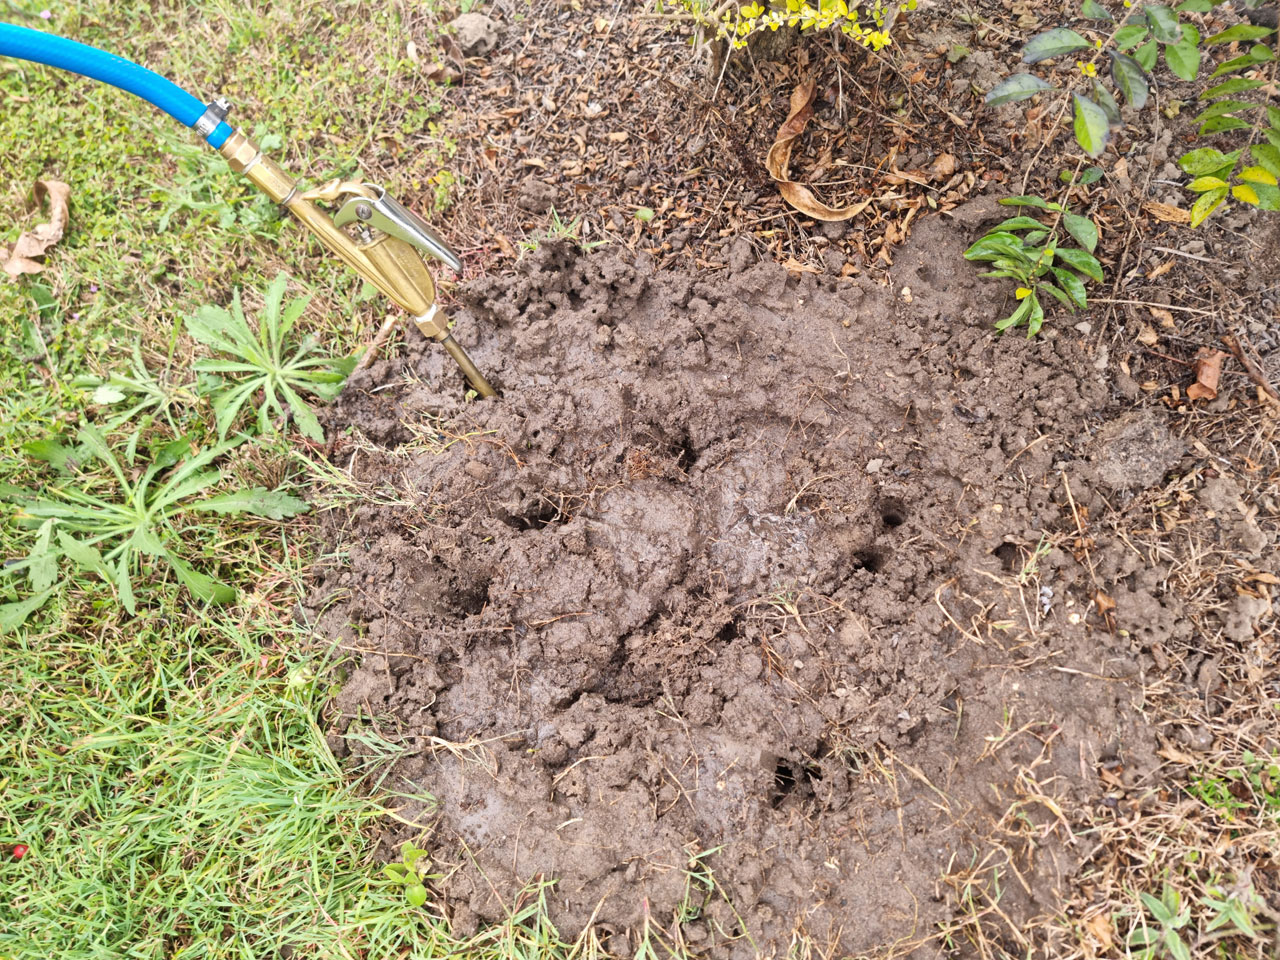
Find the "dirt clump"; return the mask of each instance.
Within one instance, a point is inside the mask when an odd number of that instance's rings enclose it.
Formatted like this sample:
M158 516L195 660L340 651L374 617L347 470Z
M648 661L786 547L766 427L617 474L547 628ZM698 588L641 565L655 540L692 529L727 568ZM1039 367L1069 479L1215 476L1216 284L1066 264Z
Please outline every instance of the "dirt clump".
M1081 505L1119 485L1136 489L1176 462L1180 449L1148 414L1134 431L1098 435L1104 412L1122 406L1085 340L1054 331L1034 341L992 334L989 295L960 257L963 237L942 219L920 223L886 283L787 272L766 262L705 276L655 272L651 261L546 244L515 275L470 283L456 333L504 394L497 402L472 402L446 357L423 342L359 375L331 413L330 429L353 428L334 458L377 494L332 528L344 561L320 577L310 613L362 654L335 705L341 724L375 718L404 748L387 781L438 803L408 814L430 820L444 895L461 929L501 917L529 884L551 878L550 917L569 935L593 923L613 949L632 952L646 920L715 955L785 954L795 938L851 953L895 943L906 952L973 907L973 893L996 878L1013 948L1030 918L1050 912L1084 852L1063 809L1098 801L1106 787L1097 772L1131 783L1152 767L1155 741L1138 716L1131 679L1148 667L1137 636L1118 634L1092 603L1091 561L1052 533L1080 522ZM1118 558L1108 576L1133 584L1117 607L1160 600Z

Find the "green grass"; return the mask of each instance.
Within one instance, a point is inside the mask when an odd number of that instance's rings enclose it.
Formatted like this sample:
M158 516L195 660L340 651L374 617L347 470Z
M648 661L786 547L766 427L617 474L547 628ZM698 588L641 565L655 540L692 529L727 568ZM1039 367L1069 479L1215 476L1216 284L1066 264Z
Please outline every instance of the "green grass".
M333 759L321 725L323 707L339 677L324 641L292 622L303 576L318 552L306 521L205 515L198 524L176 517L167 535L193 567L237 587L237 602L208 606L153 554L136 560L137 615L125 613L113 583L63 557L44 604L0 640L0 958L502 957L557 956L571 951L546 920L545 890L534 891L506 921L467 940L454 938L434 891L418 906L385 873L373 836L396 819L395 799ZM386 307L190 134L157 111L125 94L41 67L0 59L0 243L42 220L23 208L34 179L60 178L73 189L70 232L48 255L45 274L1 285L0 483L46 495L55 485L123 482L104 461L85 458L62 473L31 454L30 444L54 437L71 447L87 422L103 433L133 484L159 452L212 447L219 427L193 367L212 353L187 335L185 324L201 305L228 306L237 287L257 313L270 278L282 270L292 277L289 296L311 295L297 334L315 336L326 354L345 357L368 339ZM423 211L448 202L447 144L432 125L442 97L404 56L411 36L420 46L433 30L427 6L300 0L262 5L101 0L55 4L2 1L4 19L57 32L142 61L203 97L230 96L236 120L275 148L276 157L311 183L361 170ZM306 447L265 432L217 458L223 478L196 496L260 486L319 497L312 481L333 472ZM10 506L0 518L0 547L9 575L0 578L0 604L22 603L34 593L23 562L39 534ZM340 477L331 499L351 500L350 481ZM254 429L253 399L237 429Z

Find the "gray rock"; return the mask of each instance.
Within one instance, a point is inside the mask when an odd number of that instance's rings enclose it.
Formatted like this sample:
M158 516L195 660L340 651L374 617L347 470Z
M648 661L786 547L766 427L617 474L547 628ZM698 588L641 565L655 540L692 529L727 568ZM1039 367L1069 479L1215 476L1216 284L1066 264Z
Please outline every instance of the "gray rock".
M496 22L484 14L474 13L461 14L447 25L454 30L459 46L465 56L484 56L496 47L501 38L501 32Z

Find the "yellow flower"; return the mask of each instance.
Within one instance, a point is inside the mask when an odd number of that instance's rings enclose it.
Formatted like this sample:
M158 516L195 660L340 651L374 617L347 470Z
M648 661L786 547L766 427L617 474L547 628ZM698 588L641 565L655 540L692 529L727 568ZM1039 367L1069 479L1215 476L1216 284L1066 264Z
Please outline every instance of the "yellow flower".
M1016 289L1015 295L1017 300L1022 300L1031 295L1032 291L1031 289L1024 287L1020 287Z
M1097 70L1095 64L1091 63L1087 63L1080 61L1076 61L1077 66L1082 74L1087 77L1096 78L1097 74Z

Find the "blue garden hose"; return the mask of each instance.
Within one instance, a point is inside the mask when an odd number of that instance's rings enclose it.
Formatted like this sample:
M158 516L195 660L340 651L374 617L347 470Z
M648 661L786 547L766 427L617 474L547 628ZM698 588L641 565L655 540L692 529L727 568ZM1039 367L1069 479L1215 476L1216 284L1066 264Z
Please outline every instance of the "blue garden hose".
M120 88L145 100L164 111L188 127L194 127L209 109L207 105L166 78L131 61L84 44L12 24L0 23L0 55L31 61L66 70ZM205 138L211 147L220 148L232 132L232 127L223 120Z

